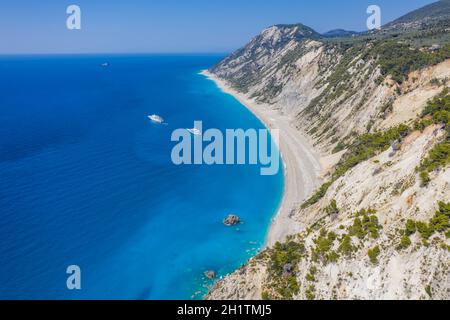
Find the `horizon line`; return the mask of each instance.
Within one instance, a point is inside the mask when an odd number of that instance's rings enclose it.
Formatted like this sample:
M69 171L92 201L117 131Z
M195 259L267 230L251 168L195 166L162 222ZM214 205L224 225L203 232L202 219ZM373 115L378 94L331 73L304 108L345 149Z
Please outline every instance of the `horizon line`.
M55 55L114 55L228 55L233 51L226 51L228 52L220 51L213 51L209 52L205 51L199 51L197 52L34 52L28 53L24 52L10 53L1 53L0 51L0 56L34 56Z

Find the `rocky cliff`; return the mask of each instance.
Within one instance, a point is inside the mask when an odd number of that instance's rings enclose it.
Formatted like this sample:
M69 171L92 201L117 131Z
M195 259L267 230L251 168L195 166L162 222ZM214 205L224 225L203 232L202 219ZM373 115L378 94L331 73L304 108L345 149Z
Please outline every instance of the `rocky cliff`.
M214 299L450 299L450 244L449 240L450 196L450 93L450 53L448 21L449 1L445 0L418 10L389 24L380 31L360 34L349 33L339 37L323 36L303 25L278 25L266 29L246 46L209 70L249 98L270 106L291 117L293 125L310 137L323 156L324 169L322 173L325 182L293 215L302 232L291 235L285 241L263 251L239 270L216 283L206 298ZM407 33L405 25L414 26Z

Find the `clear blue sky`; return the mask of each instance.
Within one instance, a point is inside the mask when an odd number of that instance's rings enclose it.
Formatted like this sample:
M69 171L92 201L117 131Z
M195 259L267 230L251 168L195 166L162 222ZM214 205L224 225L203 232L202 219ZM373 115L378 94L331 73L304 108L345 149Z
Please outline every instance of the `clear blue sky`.
M117 53L126 52L229 52L241 46L264 28L273 24L302 22L320 32L341 28L360 31L364 30L367 16L366 9L369 4L376 4L381 7L383 24L412 10L435 1L432 0L233 0L61 0L0 0L0 54L19 53L84 53L107 52ZM80 5L82 12L82 30L70 31L66 28L66 7L71 4Z

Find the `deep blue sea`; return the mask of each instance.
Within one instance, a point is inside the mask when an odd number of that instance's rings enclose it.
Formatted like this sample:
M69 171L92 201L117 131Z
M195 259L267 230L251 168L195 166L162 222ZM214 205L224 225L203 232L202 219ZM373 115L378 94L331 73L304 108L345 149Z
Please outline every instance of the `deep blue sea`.
M200 299L209 283L202 274L207 270L215 270L221 276L237 268L262 247L270 222L280 203L283 189L283 173L273 176L260 176L260 166L175 166L169 157L175 143L170 141L171 132L178 128L193 128L195 120L202 120L204 128L263 128L262 123L234 98L221 92L214 83L197 74L220 60L223 56L205 55L182 55L74 56L0 56L0 299ZM81 269L81 290L71 291L66 288L66 267L77 264ZM245 223L231 228L225 227L221 221L230 213L238 214ZM151 114L161 115L168 125L152 124L147 117ZM109 62L109 67L101 67L103 62Z

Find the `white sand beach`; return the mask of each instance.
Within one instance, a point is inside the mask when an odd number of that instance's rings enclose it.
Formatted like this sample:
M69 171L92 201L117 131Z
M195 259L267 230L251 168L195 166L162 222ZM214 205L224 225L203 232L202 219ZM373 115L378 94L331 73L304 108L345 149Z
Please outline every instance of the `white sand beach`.
M245 106L263 122L268 129L278 129L280 134L279 145L280 152L282 156L285 171L284 192L283 199L277 213L274 218L267 236L266 245L270 246L276 242L284 239L287 235L294 234L301 231L301 226L290 218L291 214L294 210L298 209L301 204L320 184L320 180L319 176L321 171L320 156L316 153L306 137L293 126L290 118L273 109L266 105L259 104L233 89L224 81L209 72L206 70L200 73L215 82L222 91L233 96Z

